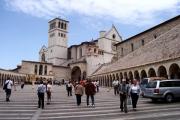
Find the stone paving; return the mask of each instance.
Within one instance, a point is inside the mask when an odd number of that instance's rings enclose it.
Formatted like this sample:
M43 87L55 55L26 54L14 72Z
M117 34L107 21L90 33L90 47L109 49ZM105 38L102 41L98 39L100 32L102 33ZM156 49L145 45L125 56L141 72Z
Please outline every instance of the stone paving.
M139 99L137 111L132 111L132 107L128 105L129 111L127 114L120 112L119 105L119 96L113 95L113 90L108 88L100 88L100 92L96 94L95 99L95 107L87 107L85 101L85 94L82 98L82 106L76 106L75 95L68 97L66 93L65 86L53 86L52 101L51 105L45 105L45 109L41 109L37 108L37 102L38 100L36 90L37 85L33 87L30 85L26 85L22 91L18 85L15 92L13 88L12 95L9 102L5 102L5 94L1 87L0 92L0 120L149 120L153 119L158 120L179 120L180 110L180 102L176 102L168 104L163 102L152 103L151 100L142 98Z

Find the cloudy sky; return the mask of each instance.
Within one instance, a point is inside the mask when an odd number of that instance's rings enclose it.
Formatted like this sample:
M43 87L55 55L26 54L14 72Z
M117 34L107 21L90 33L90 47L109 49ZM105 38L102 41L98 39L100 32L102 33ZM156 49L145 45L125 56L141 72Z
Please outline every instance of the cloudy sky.
M69 21L69 36L68 45L78 44L84 41L89 41L92 39L96 39L100 30L109 30L113 23L119 32L123 39L125 39L145 30L156 25L173 17L179 15L180 11L180 0L0 0L0 35L1 39L0 50L0 68L11 69L16 67L16 65L21 63L21 60L38 60L38 52L42 45L47 45L48 39L48 21L56 17L60 17Z

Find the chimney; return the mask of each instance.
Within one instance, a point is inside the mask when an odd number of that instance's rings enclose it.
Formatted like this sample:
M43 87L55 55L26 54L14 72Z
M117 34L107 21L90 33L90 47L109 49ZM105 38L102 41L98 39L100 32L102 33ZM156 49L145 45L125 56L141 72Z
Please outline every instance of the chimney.
M101 38L105 36L106 31L100 31L99 34L100 39Z

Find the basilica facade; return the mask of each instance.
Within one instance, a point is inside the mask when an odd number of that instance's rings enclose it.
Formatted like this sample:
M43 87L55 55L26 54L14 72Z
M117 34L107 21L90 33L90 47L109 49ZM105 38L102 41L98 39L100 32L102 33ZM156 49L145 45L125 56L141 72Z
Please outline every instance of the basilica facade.
M9 76L14 80L23 81L21 80L31 81L35 81L41 79L48 79L61 81L66 80L72 80L76 81L85 79L89 78L100 81L100 85L105 86L112 86L112 81L115 79L121 80L124 78L130 79L128 80L136 79L140 80L146 77L152 77L156 76L165 77L171 79L180 78L180 34L180 17L179 15L175 17L151 28L145 31L133 36L123 41L114 24L108 31L100 31L98 39L88 40L77 45L73 45L68 48L68 34L69 22L60 18L56 18L48 22L49 27L48 34L48 45L43 45L39 52L39 61L34 61L22 60L22 64L18 66L14 69L10 71L0 70L0 82L2 86L4 80Z

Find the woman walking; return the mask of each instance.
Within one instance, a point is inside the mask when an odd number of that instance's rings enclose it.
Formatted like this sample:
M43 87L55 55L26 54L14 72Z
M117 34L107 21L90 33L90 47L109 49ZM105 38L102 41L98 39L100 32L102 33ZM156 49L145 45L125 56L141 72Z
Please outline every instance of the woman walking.
M83 95L84 91L84 89L82 85L78 82L76 86L75 87L75 93L77 102L77 106L80 106L81 102L81 96Z
M132 101L132 106L134 111L136 111L137 102L139 97L140 91L140 87L137 83L137 80L133 80L133 84L131 86L129 92L130 90L130 94Z

